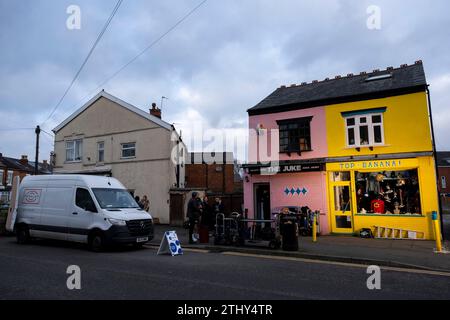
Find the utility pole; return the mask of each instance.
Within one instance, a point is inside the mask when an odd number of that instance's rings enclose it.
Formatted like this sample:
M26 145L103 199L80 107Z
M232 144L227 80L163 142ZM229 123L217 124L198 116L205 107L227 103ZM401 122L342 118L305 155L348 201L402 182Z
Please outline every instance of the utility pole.
M36 144L35 163L34 174L37 175L38 175L39 171L38 170L38 165L39 147L39 137L41 130L39 125L38 125L35 130L36 136Z

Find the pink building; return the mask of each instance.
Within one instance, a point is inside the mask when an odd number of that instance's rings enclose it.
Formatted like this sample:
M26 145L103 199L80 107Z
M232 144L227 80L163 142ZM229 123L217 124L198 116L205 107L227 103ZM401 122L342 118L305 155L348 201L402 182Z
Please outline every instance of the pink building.
M263 100L260 104L249 110L249 147L248 162L246 166L246 176L244 180L244 206L249 218L270 219L273 208L288 206L306 206L313 210L321 211L320 224L320 229L323 234L329 233L329 227L327 211L325 161L328 152L327 147L325 125L325 112L324 107L315 107L275 113L258 108L267 101Z

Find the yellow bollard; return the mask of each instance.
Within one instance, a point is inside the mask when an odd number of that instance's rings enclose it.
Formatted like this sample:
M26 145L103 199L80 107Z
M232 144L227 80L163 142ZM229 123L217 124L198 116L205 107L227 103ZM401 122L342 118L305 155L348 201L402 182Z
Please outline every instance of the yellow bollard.
M313 242L317 242L317 218L316 213L314 213L313 220L312 234L312 238Z
M436 252L438 253L442 253L442 245L440 228L437 211L436 213L435 211L433 212L432 213L432 219L434 226L435 235L436 243Z

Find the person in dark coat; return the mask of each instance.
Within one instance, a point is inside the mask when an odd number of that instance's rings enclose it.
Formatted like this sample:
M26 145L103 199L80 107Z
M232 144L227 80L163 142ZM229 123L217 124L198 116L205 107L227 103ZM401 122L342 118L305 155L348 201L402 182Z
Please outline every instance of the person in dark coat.
M202 201L202 211L201 224L203 227L207 227L210 231L214 225L214 222L212 208L210 204L209 205L209 200L207 196L204 196L203 200Z
M192 198L189 200L187 209L187 213L186 215L189 221L189 244L193 244L197 242L195 238L194 237L194 231L199 222L199 221L201 214L201 201L199 201L198 195L197 191L192 193Z

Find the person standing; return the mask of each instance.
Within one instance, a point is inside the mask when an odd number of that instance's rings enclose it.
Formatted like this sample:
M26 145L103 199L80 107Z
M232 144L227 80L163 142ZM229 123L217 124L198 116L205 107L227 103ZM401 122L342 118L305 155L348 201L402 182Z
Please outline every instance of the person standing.
M197 192L193 192L191 198L188 203L187 211L186 215L189 221L189 244L193 244L197 242L196 238L194 236L194 232L195 228L199 221L201 213L201 202L199 201L198 194Z
M134 198L136 202L141 209L143 208L142 203L139 196L135 196Z
M202 214L201 225L207 228L209 229L207 230L212 230L213 225L214 227L214 222L212 208L210 204L209 205L209 200L207 196L205 195L202 202L202 207L203 211Z
M150 210L150 203L148 199L147 195L144 195L141 202L142 204L142 209L146 211L147 212L151 211Z

